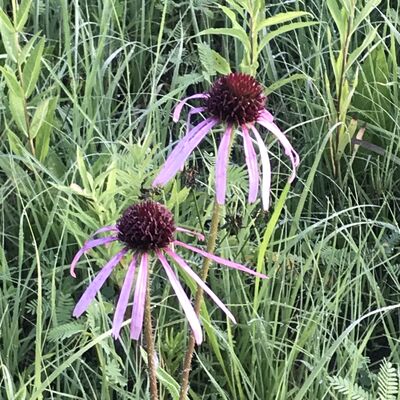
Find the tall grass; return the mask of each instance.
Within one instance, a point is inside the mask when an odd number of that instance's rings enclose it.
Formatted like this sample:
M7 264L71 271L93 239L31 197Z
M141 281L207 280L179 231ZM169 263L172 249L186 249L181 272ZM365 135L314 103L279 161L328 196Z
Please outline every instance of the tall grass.
M277 143L269 142L275 171L272 194L276 212L261 213L259 205L246 205L247 176L242 165L242 149L235 147L230 171L229 199L219 235L219 253L255 267L258 263L271 279L259 283L235 272L212 268L209 284L237 316L238 324L232 327L207 299L201 320L207 329L207 341L197 348L191 382L190 399L303 399L400 398L399 390L394 394L382 394L384 384L398 387L399 375L384 360L400 365L399 349L400 315L395 305L400 304L399 141L398 61L400 40L399 9L397 2L384 1L363 19L348 47L355 50L375 27L376 37L354 62L359 71L355 92L343 118L337 118L335 103L338 97L329 49L337 57L342 50L336 26L324 1L267 2L266 15L299 9L310 12L317 24L276 37L260 54L258 77L271 90L268 106L302 155L299 177L283 202L287 171ZM72 308L89 280L114 250L110 248L95 250L79 263L79 279L70 278L68 268L75 251L96 228L116 220L126 206L142 197L172 145L184 132L184 125L172 123L170 111L178 99L194 90L208 88L205 60L198 51L200 42L222 53L237 70L241 61L241 45L234 38L197 34L211 27L231 26L229 21L213 2L202 0L183 2L88 0L84 2L34 1L24 32L26 40L39 31L46 39L40 76L29 108L44 94L58 97L47 158L39 162L27 146L12 147L5 127L13 127L4 80L0 84L1 167L0 316L0 399L147 399L146 357L141 343L132 342L126 329L118 342L110 337L111 318L124 268L118 269L84 318L72 319ZM153 311L162 399L177 398L179 377L189 327L162 272L152 278ZM212 172L219 134L217 130L189 161L189 167L196 169L195 184L188 187L180 177L157 197L173 210L178 223L207 232L211 214ZM349 124L355 118L359 142L347 145L340 160L340 178L333 170L329 144L341 123ZM274 90L273 83L300 73L303 79L291 80ZM193 268L200 266L198 257L190 255ZM11 4L3 0L2 9L11 11ZM355 4L360 11L367 2L359 0ZM354 69L344 77L353 82ZM187 280L188 290L196 290Z

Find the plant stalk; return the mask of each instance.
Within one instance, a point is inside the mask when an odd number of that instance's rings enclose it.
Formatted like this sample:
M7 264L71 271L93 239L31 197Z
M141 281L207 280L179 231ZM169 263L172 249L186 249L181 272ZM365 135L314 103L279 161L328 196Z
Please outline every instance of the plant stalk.
M184 361L181 382L181 386L179 400L186 400L186 397L189 386L189 375L191 370L191 366L195 345L195 339L193 333L191 333ZM215 199L213 210L209 237L207 243L207 252L212 253L215 251L220 215L221 207ZM199 315L201 304L203 297L203 289L198 286L195 297L194 308L196 315ZM204 259L200 275L203 281L206 281L211 261L210 259L204 258Z

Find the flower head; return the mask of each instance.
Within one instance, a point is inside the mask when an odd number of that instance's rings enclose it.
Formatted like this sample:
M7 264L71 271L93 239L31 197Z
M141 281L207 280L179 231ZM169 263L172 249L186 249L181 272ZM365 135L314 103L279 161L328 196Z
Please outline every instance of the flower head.
M271 179L271 167L267 148L254 124L257 123L269 130L280 142L291 161L293 171L289 179L290 183L294 180L300 160L298 155L284 134L273 121L273 116L265 108L266 98L261 84L252 76L242 73L233 73L217 78L208 92L196 94L179 101L172 118L177 122L184 105L191 99L199 99L203 100L203 105L190 110L187 123L188 131L186 135L177 145L169 156L160 172L153 182L153 186L164 185L181 169L189 156L211 129L220 123L226 123L226 128L219 146L216 163L216 199L219 204L224 204L226 193L226 178L230 144L234 129L239 128L243 140L245 156L249 177L249 203L254 202L257 197L260 177L254 143L258 145L263 172L262 197L264 210L269 208ZM190 117L203 111L208 117L190 130Z
M151 200L129 206L116 224L104 227L95 232L94 236L106 232L112 232L110 236L89 239L75 256L71 264L70 270L71 276L76 277L75 268L82 255L94 247L117 241L123 246L100 271L93 280L81 297L74 309L73 314L77 318L85 312L113 270L129 252L130 260L114 315L112 331L114 337L118 338L131 295L133 285L135 280L135 288L133 298L131 326L131 338L137 340L140 336L142 329L144 312L146 288L149 271L149 256L154 256L161 264L177 296L195 336L196 343L200 344L202 340L202 333L199 319L167 258L171 260L197 283L226 314L235 323L233 315L215 294L190 267L184 259L176 252L174 248L184 248L190 250L225 266L242 271L261 278L267 278L262 274L258 273L242 265L222 258L180 241L175 238L177 232L189 234L197 236L200 240L204 240L204 236L181 227L176 227L172 214L165 206Z

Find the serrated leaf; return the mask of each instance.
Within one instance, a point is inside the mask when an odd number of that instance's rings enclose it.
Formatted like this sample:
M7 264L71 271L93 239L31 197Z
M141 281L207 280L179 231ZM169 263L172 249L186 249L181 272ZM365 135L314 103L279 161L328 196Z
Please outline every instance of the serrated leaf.
M248 53L250 53L251 48L249 40L245 31L241 28L210 28L200 32L201 35L212 34L221 35L225 35L237 38L243 45Z
M35 47L28 58L23 70L23 78L24 92L27 99L32 93L39 77L41 61L44 49L44 42L45 44L44 38L41 38L39 42Z
M25 102L23 98L15 96L14 92L10 92L9 97L9 105L12 116L14 121L20 130L28 137L28 132L26 123L25 112Z
M294 12L290 12L280 13L268 18L264 19L264 20L259 22L256 27L256 31L260 31L264 28L282 23L287 22L300 17L303 16L307 15L311 16L311 14L307 12L301 11L292 11Z
M13 62L17 62L19 52L18 35L14 28L13 24L11 22L8 17L0 7L0 31L5 49L8 55Z
M199 53L199 57L204 69L206 70L208 74L212 76L217 73L225 75L231 72L229 64L227 60L215 51L210 48L208 44L204 43L199 43L198 45Z
M49 102L48 98L39 104L35 112L30 125L30 136L33 140L35 138L44 122L47 115L49 103Z
M69 322L71 323L63 324L51 329L48 336L49 340L53 342L66 339L72 336L85 330L85 328L83 324L78 322Z
M259 49L260 52L271 40L280 35L287 32L298 29L312 26L320 23L318 22L300 22L296 23L293 23L285 25L282 27L270 32L266 35L264 36L260 42Z
M25 25L28 18L32 0L22 0L17 12L17 16L16 21L17 19L16 27L16 31L20 33L23 29Z
M49 146L51 134L54 124L54 119L56 107L57 107L58 99L56 96L47 100L48 104L47 112L43 123L39 129L36 138L35 142L36 146L36 154L39 160L42 161L46 158L49 150Z

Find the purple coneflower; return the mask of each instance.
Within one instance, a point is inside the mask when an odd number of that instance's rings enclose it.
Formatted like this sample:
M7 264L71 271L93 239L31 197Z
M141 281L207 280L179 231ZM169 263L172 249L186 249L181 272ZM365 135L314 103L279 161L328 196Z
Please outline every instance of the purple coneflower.
M172 151L159 174L153 182L153 186L164 185L183 167L184 163L194 149L211 129L221 122L226 124L226 129L219 146L216 163L216 199L219 205L225 203L227 166L229 155L230 142L235 128L239 127L243 138L245 157L249 175L249 194L248 199L251 204L257 198L259 182L259 174L256 155L253 144L252 132L259 149L263 172L262 195L263 206L265 210L269 208L269 201L271 181L271 167L267 149L258 130L254 127L255 122L268 129L278 140L284 148L286 154L291 160L293 171L289 179L290 183L294 180L299 162L299 157L285 135L273 121L273 116L265 108L266 97L263 93L262 85L252 76L242 73L231 73L217 79L213 84L208 92L193 95L182 100L175 109L173 116L174 123L178 121L183 107L190 99L201 99L204 104L200 107L196 107L190 110L187 123L188 131L186 135ZM191 129L189 125L191 116L201 112L207 113L209 117Z
M137 340L141 334L143 322L146 288L149 269L149 256L154 255L160 262L178 298L194 334L197 344L202 343L202 333L199 320L175 273L167 260L167 255L180 268L188 274L214 301L235 324L235 319L229 310L215 294L189 266L183 258L176 253L175 248L183 247L197 253L218 263L265 279L266 276L251 270L240 264L227 260L175 239L174 236L177 231L197 236L200 240L204 240L203 235L186 229L175 226L173 216L169 210L159 203L151 201L146 201L131 206L126 209L116 225L104 227L95 232L95 235L105 232L113 232L111 236L99 238L93 238L87 241L74 257L70 269L71 276L76 277L74 269L82 255L94 247L117 241L124 246L100 271L88 287L74 308L73 315L78 318L85 312L112 271L127 253L131 252L131 260L124 281L114 315L112 333L114 337L118 338L131 293L134 280L136 275L136 281L133 299L131 327L131 338ZM137 265L139 265L137 275L135 274Z

